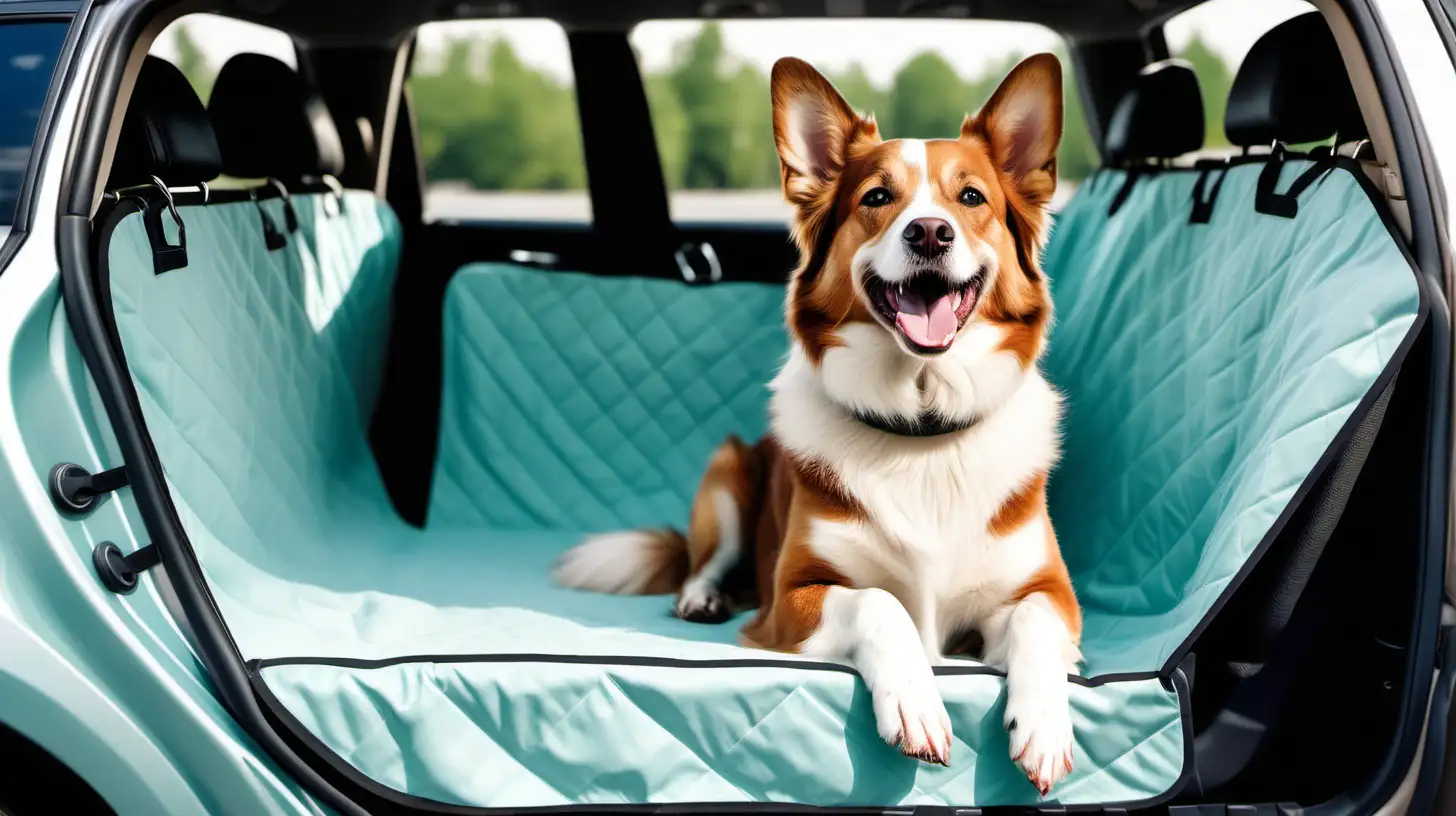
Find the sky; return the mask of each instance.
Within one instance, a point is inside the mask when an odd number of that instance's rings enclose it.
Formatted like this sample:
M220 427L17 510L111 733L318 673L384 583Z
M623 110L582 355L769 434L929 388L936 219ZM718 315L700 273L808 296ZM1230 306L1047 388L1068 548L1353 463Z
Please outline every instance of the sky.
M738 20L721 21L728 51L766 71L779 56L800 56L826 71L838 71L854 60L862 64L876 84L885 85L908 56L930 47L942 53L964 77L978 75L986 65L1001 61L1005 56L1055 48L1060 38L1051 30L1031 24L986 21L872 20ZM1280 22L1312 8L1305 0L1212 0L1169 21L1164 31L1174 53L1197 33L1231 65L1236 65L1260 35ZM508 21L460 21L427 25L418 34L423 55L452 35L477 34L504 36L511 40L525 61L569 81L569 56L563 31L550 21L512 20ZM237 21L193 14L183 20L216 67L238 51L259 51L294 61L288 38L276 32ZM648 72L668 65L678 44L692 35L700 23L693 21L655 21L642 24L633 32L632 41ZM175 55L172 38L165 35L152 50L166 58Z

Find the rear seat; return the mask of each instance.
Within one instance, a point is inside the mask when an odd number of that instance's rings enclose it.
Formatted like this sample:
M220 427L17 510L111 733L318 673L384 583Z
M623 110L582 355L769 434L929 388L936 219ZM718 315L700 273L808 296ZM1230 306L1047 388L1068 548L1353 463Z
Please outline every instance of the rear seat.
M447 295L440 450L428 528L414 529L392 511L367 444L400 228L385 205L364 192L348 192L344 216L332 214L329 194L292 191L299 229L271 252L254 202L186 204L187 265L158 275L139 204L121 204L107 217L99 266L109 278L117 331L183 526L262 700L300 745L323 756L328 772L373 806L527 807L588 804L786 801L830 806L1013 805L1040 801L1006 756L1001 676L969 660L936 670L958 738L949 770L905 760L879 741L862 684L844 668L736 647L736 627L691 625L669 617L665 599L604 597L550 587L550 561L589 529L682 522L705 452L723 433L761 431L768 378L782 354L781 287L602 278L487 264L460 270ZM1086 612L1085 675L1071 686L1078 767L1054 794L1062 804L1161 802L1193 773L1188 682L1179 666L1189 647L1390 374L1419 322L1416 280L1357 180L1331 162L1331 173L1302 193L1293 220L1252 210L1260 164L1232 166L1207 224L1187 223L1196 172L1147 173L1113 215L1107 214L1128 170L1108 170L1061 214L1046 256L1061 312L1047 368L1069 399L1066 464L1052 483L1053 510ZM171 66L148 61L129 115L193 123L201 106ZM217 173L216 156L170 149L128 157L129 182L197 183ZM247 171L277 177L317 148L285 140ZM1178 148L1137 132L1121 144L1129 161ZM266 117L309 118L272 100L308 100L299 84L269 97ZM288 232L282 199L261 202L276 230ZM230 127L229 101L213 97L218 127ZM263 68L273 86L302 80ZM1286 177L1310 163L1284 161Z

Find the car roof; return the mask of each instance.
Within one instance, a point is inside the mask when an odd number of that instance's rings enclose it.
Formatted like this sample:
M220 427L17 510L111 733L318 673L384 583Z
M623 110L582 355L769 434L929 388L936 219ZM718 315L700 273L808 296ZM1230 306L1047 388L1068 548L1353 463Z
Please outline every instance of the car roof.
M445 19L513 17L554 19L569 30L627 29L644 20L717 18L928 17L992 19L1038 23L1081 41L1132 35L1202 0L224 0L219 12L286 31L305 43L325 45L365 45L392 42L422 23Z

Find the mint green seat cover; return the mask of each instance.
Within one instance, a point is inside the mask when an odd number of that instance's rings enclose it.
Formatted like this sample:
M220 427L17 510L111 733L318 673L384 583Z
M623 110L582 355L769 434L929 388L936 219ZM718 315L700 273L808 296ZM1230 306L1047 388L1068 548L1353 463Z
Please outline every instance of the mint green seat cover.
M949 770L904 759L879 741L863 684L846 668L734 646L739 622L709 627L672 619L667 597L607 597L551 586L550 562L589 531L683 522L707 453L728 433L761 434L769 380L783 355L782 288L746 283L705 287L478 264L458 272L446 293L442 425L427 529L409 527L392 510L365 440L382 364L400 229L387 207L352 193L343 217L326 215L321 196L294 196L304 227L285 250L265 252L251 203L186 208L190 266L155 277L139 216L120 224L107 251L118 331L179 512L233 637L288 726L307 733L389 797L485 807L771 801L826 805L1015 805L1039 799L1009 761L1001 719L1004 679L967 660L937 670L957 738ZM1231 171L1211 225L1185 225L1192 174L1170 173L1141 183L1116 217L1105 214L1120 173L1082 192L1059 218L1046 257L1060 312L1047 369L1069 398L1065 465L1052 480L1053 515L1087 612L1085 677L1072 686L1077 769L1052 795L1063 804L1149 801L1174 791L1188 765L1187 702L1181 675L1165 665L1235 577L1413 328L1419 305L1412 271L1354 179L1341 170L1304 194L1296 222L1253 212L1254 166Z

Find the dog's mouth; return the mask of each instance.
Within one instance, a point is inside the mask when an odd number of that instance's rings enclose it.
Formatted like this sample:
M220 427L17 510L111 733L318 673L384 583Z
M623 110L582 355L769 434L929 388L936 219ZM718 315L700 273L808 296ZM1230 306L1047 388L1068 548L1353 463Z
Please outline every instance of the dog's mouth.
M865 285L868 296L884 320L900 332L912 350L924 354L939 354L949 349L959 331L977 305L986 278L983 268L964 284L953 284L936 271L922 271L899 283L886 282L872 271L866 275Z

